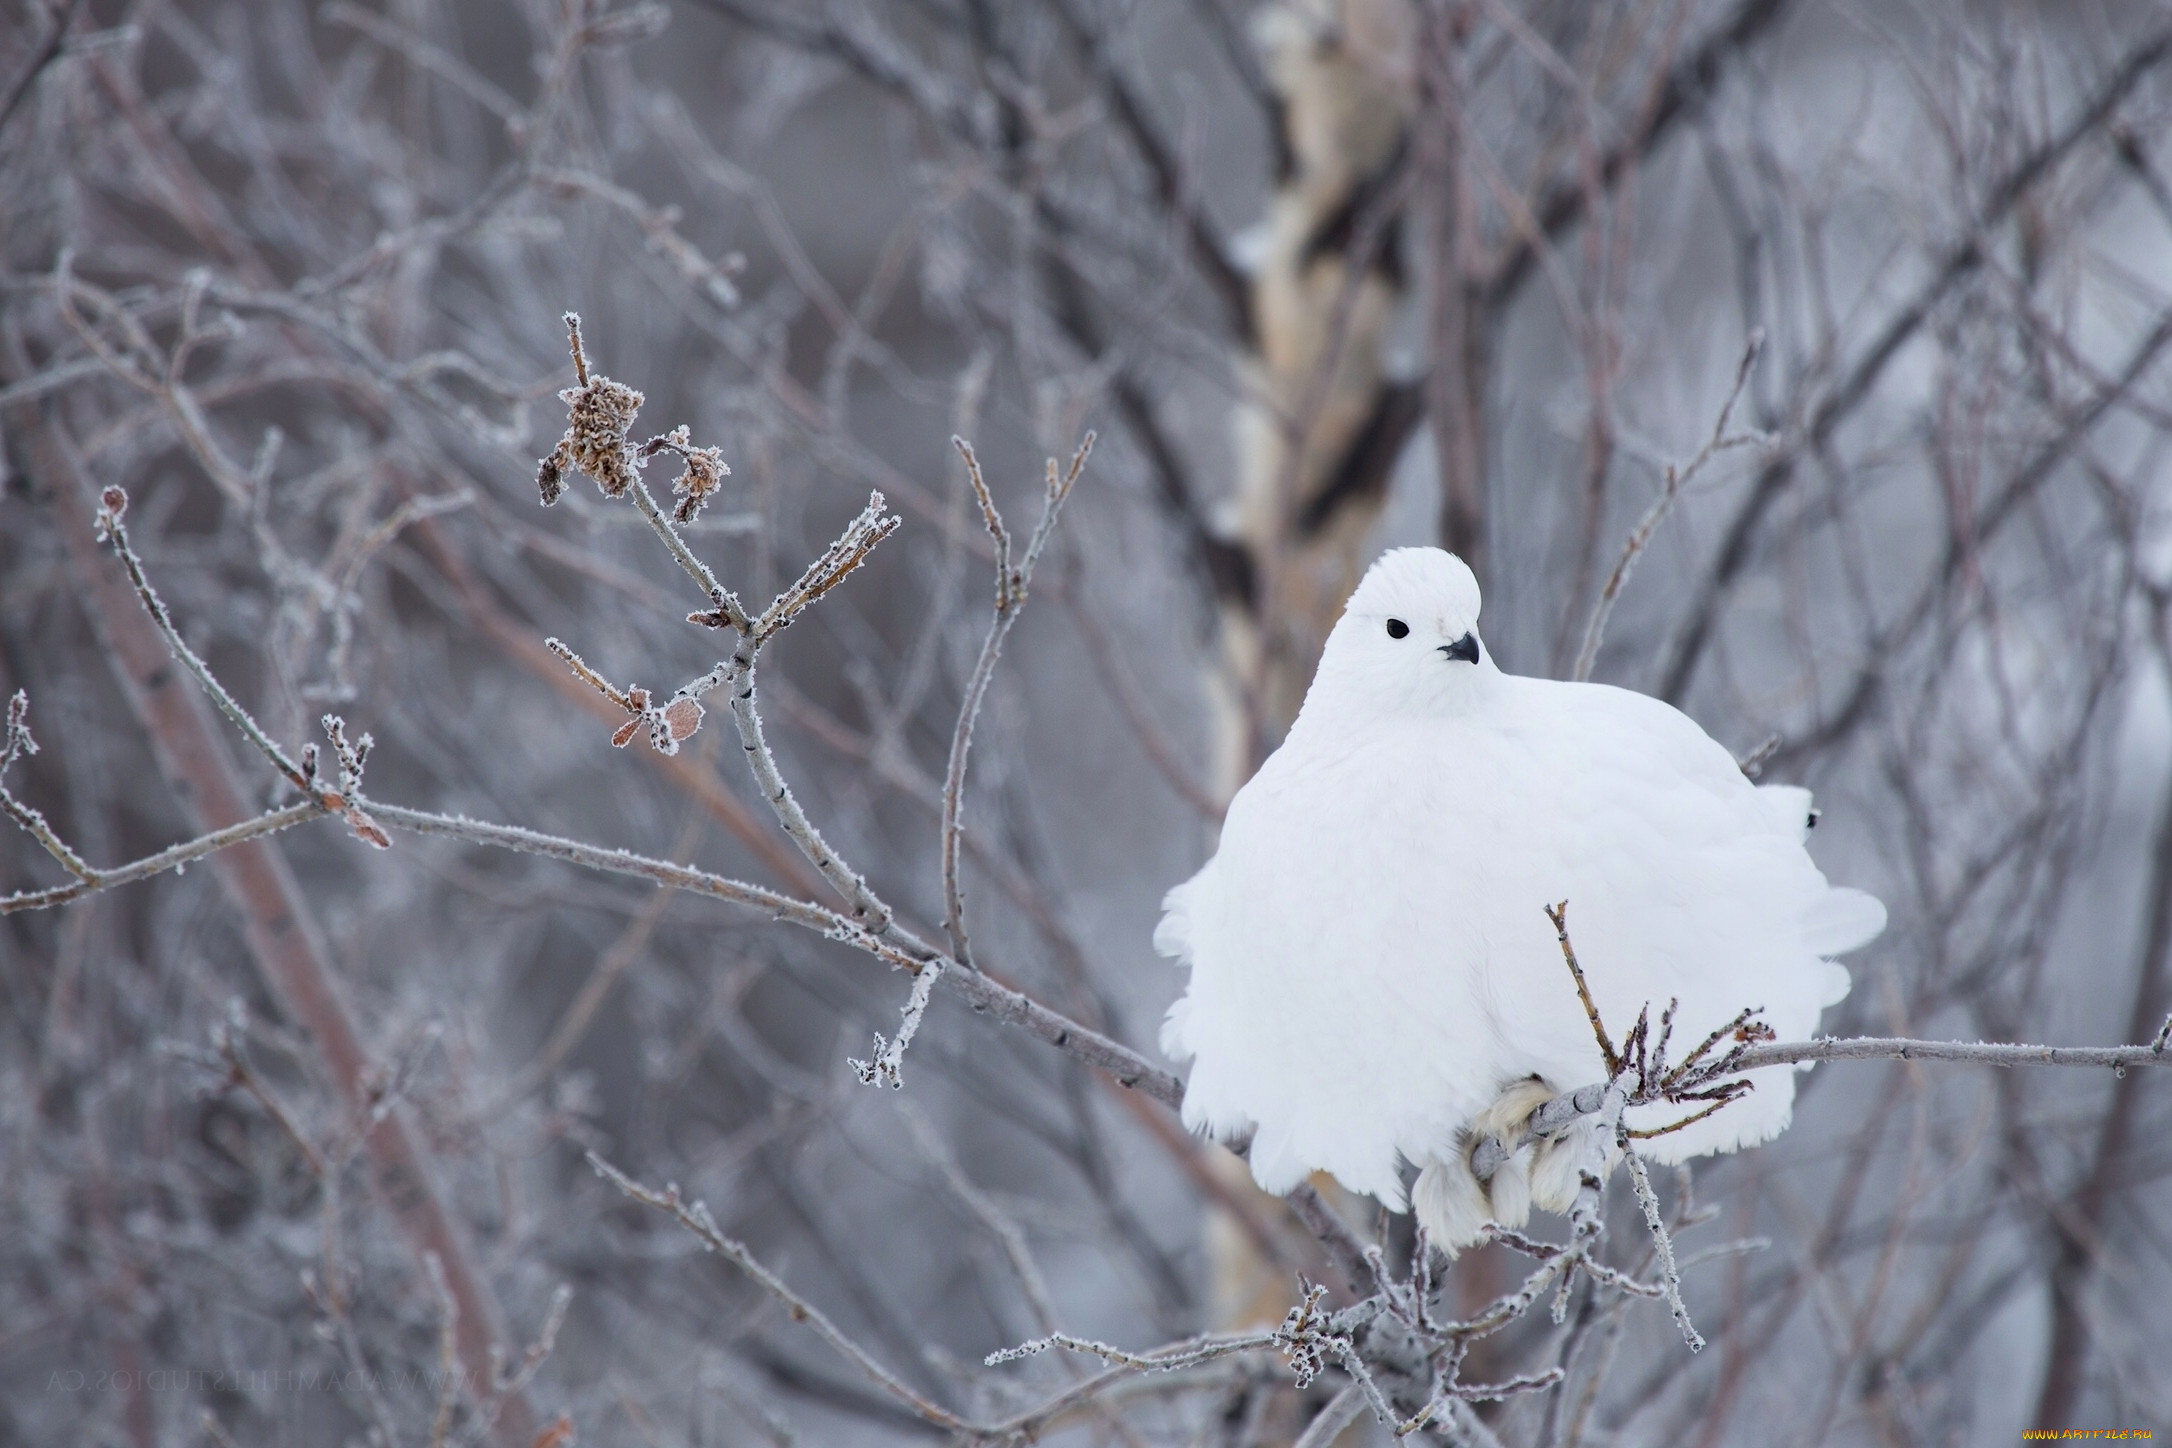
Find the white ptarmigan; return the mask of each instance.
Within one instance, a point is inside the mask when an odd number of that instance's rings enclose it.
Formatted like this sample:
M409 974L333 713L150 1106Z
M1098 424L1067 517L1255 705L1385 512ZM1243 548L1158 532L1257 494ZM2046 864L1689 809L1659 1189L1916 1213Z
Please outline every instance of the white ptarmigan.
M1869 893L1831 886L1803 847L1812 816L1807 790L1751 784L1728 752L1672 706L1623 689L1502 674L1476 631L1481 595L1469 567L1441 549L1401 548L1379 558L1347 603L1288 738L1231 801L1215 856L1167 896L1155 946L1190 967L1189 985L1163 1026L1163 1049L1191 1065L1183 1106L1186 1125L1226 1140L1251 1130L1250 1167L1264 1190L1285 1192L1317 1169L1402 1211L1404 1161L1420 1169L1411 1197L1434 1244L1451 1252L1477 1238L1485 1219L1521 1226L1532 1204L1563 1211L1575 1192L1574 1151L1523 1153L1482 1188L1468 1167L1476 1132L1515 1140L1530 1109L1606 1074L1544 906L1567 899L1574 942L1598 1008L1619 1035L1649 1002L1653 1020L1676 998L1676 1055L1752 1006L1786 1039L1803 1039L1849 987L1848 971L1830 960L1881 931L1886 911ZM1665 1162L1767 1141L1789 1124L1793 1069L1757 1071L1750 1094L1683 1130L1646 1141L1639 1152ZM1659 1127L1686 1114L1679 1106L1632 1110L1631 1127Z

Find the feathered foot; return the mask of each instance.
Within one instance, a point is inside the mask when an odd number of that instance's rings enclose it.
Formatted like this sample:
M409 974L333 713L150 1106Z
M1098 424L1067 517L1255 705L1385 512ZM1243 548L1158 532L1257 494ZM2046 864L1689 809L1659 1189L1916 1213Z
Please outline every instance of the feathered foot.
M1537 1076L1510 1083L1492 1104L1459 1133L1454 1151L1446 1158L1425 1160L1412 1190L1412 1206L1433 1244L1450 1257L1480 1240L1489 1222L1512 1229L1525 1226L1533 1207L1564 1214L1573 1203L1580 1186L1580 1131L1573 1125L1520 1151L1512 1150L1524 1134L1532 1113L1560 1092ZM1491 1137L1512 1152L1487 1182L1481 1183L1471 1171L1471 1157L1480 1142Z

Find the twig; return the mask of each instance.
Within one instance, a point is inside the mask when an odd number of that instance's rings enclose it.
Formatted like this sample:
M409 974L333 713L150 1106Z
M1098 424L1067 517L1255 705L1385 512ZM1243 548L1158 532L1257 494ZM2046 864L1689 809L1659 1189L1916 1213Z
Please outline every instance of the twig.
M69 0L64 8L53 17L52 29L44 42L12 85L4 101L0 101L0 130L4 128L41 74L63 52L67 34L84 0Z
M1554 1367L1535 1374L1525 1375L1493 1383L1479 1384L1451 1383L1443 1389L1443 1398L1466 1402L1484 1402L1503 1401L1514 1396L1547 1390L1559 1384L1565 1375L1561 1367ZM1423 1426L1422 1422L1412 1422L1408 1428Z
M124 865L105 870L85 866L91 875L72 884L41 890L26 890L0 898L0 915L60 905L96 893L181 868L197 859L215 855L231 846L272 834L326 815L325 809L314 800L305 800L220 830L212 831Z
M0 749L0 807L56 860L82 884L92 886L98 883L99 874L59 837L40 811L15 797L4 785L5 770L19 759L35 755L40 750L27 724L28 701L26 692L19 689L11 697L7 713L4 751Z
M1491 1223L1485 1228L1485 1238L1542 1262L1551 1262L1570 1250L1566 1245L1536 1240L1522 1233ZM1580 1268L1601 1284L1634 1296L1657 1299L1665 1295L1662 1287L1644 1282L1596 1262L1583 1261Z
M123 519L128 503L128 494L119 486L108 486L102 491L95 526L121 560L138 597L170 651L247 740L300 791L315 796L311 780L225 688L181 636L165 606L148 579L140 559L129 542Z
M1624 1153L1646 1225L1656 1247L1667 1303L1686 1344L1693 1353L1702 1350L1706 1341L1694 1326L1681 1295L1680 1279L1670 1234L1665 1227L1657 1197L1652 1187L1642 1157L1631 1147L1626 1147Z
M923 1111L906 1101L900 1108L921 1152L934 1163L950 1190L1000 1245L1038 1327L1045 1334L1055 1333L1056 1311L1051 1290L1017 1221L969 1178L942 1137Z
M1607 1155L1620 1130L1622 1114L1630 1098L1619 1073L1606 1087L1595 1125L1587 1139L1584 1156L1579 1168L1580 1187L1569 1214L1572 1226L1570 1247L1561 1260L1565 1267L1590 1260L1604 1231L1604 1197L1609 1165ZM1565 1271L1560 1277L1551 1317L1558 1325L1564 1319L1570 1275Z
M745 756L763 796L788 837L845 902L858 926L880 940L896 936L905 953L906 968L916 970L936 953L908 933L894 928L894 912L868 885L863 876L829 846L793 794L766 739L756 700L754 676L757 645L751 631L743 632L730 659L720 666L721 682L729 691L730 708Z
M945 907L945 925L954 957L968 968L974 968L964 916L959 861L965 781L974 730L1006 636L1022 610L1035 569L1062 506L1081 473L1096 438L1089 431L1076 451L1067 472L1059 478L1056 459L1047 460L1042 512L1022 555L1013 561L1013 538L1005 525L970 444L955 435L951 441L965 462L968 477L996 552L996 582L993 617L961 701L949 753L942 799L941 870Z
M1267 1349L1279 1345L1275 1332L1211 1335L1136 1353L1101 1342L1058 1332L986 1354L983 1364L992 1367L1019 1361L1056 1348L1092 1356L1116 1366L1149 1372L1165 1372L1193 1366L1236 1353Z
M436 1252L463 1307L458 1326L461 1360L472 1381L481 1379L496 1338L499 1308L460 1227L441 1197L429 1149L405 1111L373 1116L373 1070L338 974L328 962L310 902L279 855L262 840L249 837L202 850L212 858L225 894L241 915L247 952L288 1018L307 1034L308 1056L334 1083L340 1109L372 1124L360 1140L388 1209L418 1261L424 1252ZM72 564L100 623L130 708L154 741L154 757L186 817L207 837L220 836L219 821L243 821L251 836L264 833L274 822L250 818L252 808L202 699L175 676L175 636L145 599L146 588L125 589L99 559L97 513L93 491L67 433L49 422L25 425L40 472L59 481L49 492ZM500 1403L493 1438L502 1444L532 1440L532 1418L524 1399L517 1395ZM320 796L310 808L330 807Z
M1786 1065L1830 1061L1882 1060L1939 1061L2008 1069L2041 1066L2120 1070L2140 1066L2172 1066L2172 1052L2165 1048L2172 1039L2172 1029L2166 1029L2151 1044L2108 1047L2068 1047L2033 1044L1942 1041L1907 1038L1829 1038L1746 1046L1729 1055L1725 1064L1730 1074ZM1594 1084L1555 1097L1533 1113L1532 1122L1546 1121L1553 1130L1578 1116L1595 1113L1605 1087ZM1473 1162L1492 1158L1482 1145ZM1527 1132L1519 1144L1527 1144L1540 1133Z
M1853 365L1834 380L1789 445L1767 460L1727 524L1690 594L1682 625L1659 668L1656 696L1675 703L1685 694L1722 613L1721 604L1754 557L1753 543L1766 515L1786 493L1802 457L1818 455L1850 415L1873 393L1885 370L1936 314L1946 295L1985 264L1989 239L2037 184L2112 116L2147 75L2172 57L2172 26L2151 32L2126 52L2119 66L2061 127L2004 172L1968 221L1934 256L1928 275L1906 302L1898 306Z
M766 888L675 863L515 826L393 805L371 797L367 805L379 821L394 828L555 859L584 868L643 879L755 909L853 947L895 967L914 970L926 963L836 910ZM1108 1075L1120 1085L1139 1090L1175 1110L1182 1105L1183 1082L1124 1045L979 972L947 969L942 976L975 1012L1019 1028Z
M922 965L915 975L895 1040L886 1039L880 1031L874 1035L874 1053L870 1060L847 1059L858 1079L865 1085L885 1084L895 1089L902 1089L902 1060L925 1015L934 986L943 974L946 962L938 958Z
M1685 466L1666 465L1661 494L1632 530L1591 611L1570 677L1578 682L1590 678L1610 615L1639 557L1687 484L1717 452L1770 441L1762 432L1728 435L1725 430L1762 349L1764 334L1761 328L1751 329L1731 389L1706 443Z
M359 804L359 786L370 743L367 733L351 748L342 734L343 724L336 716L324 715L323 724L340 759L339 789L328 789L319 782L313 747L305 749L301 763L296 764L225 688L181 636L128 540L123 519L129 501L126 492L116 485L104 488L92 526L121 558L142 607L168 649L251 744L294 786L311 801L315 809L342 816L358 838L375 848L388 848L390 839Z
M425 1255L424 1266L433 1290L439 1301L438 1372L440 1377L439 1394L430 1434L430 1448L445 1448L449 1438L459 1382L457 1367L457 1325L460 1306L447 1285L442 1263L435 1253Z
M703 1202L684 1202L675 1183L658 1192L640 1185L591 1151L586 1157L593 1171L629 1198L669 1215L699 1240L705 1248L724 1257L785 1308L795 1321L804 1322L830 1347L877 1386L926 1421L958 1434L976 1435L979 1431L970 1423L920 1395L843 1333L828 1317L761 1264L741 1242L722 1234Z
M1291 1448L1329 1448L1347 1427L1355 1421L1367 1405L1362 1385L1354 1380L1339 1391L1314 1417L1297 1439L1291 1444Z
M570 648L554 637L545 639L545 647L566 662L576 676L633 717L611 734L610 742L615 749L628 746L644 724L648 727L651 746L664 755L674 755L683 743L698 731L706 711L697 698L683 691L658 706L645 686L632 686L622 690L613 685Z
M902 517L888 513L884 493L873 491L862 511L849 522L844 530L789 588L780 593L750 626L751 640L758 648L795 621L798 616L833 589L864 563L875 547L902 526Z
M212 1046L225 1070L225 1085L241 1088L256 1100L300 1152L312 1175L322 1181L328 1168L324 1156L293 1115L248 1061L244 1043L247 1026L246 1009L238 998L230 1003L228 1015L212 1029ZM425 1254L434 1260L435 1254Z
M875 545L895 531L901 520L885 513L884 495L877 491L825 554L756 619L748 617L735 595L689 550L638 478L628 493L638 510L712 602L712 610L689 615L689 621L732 630L739 636L731 656L678 690L665 712L724 687L750 769L784 832L846 902L855 917L877 938L895 939L915 972L936 953L909 933L894 928L894 913L827 843L794 797L766 740L755 698L754 669L761 646L862 563Z
M1354 1296L1366 1297L1371 1273L1365 1257L1365 1244L1310 1183L1306 1181L1286 1194L1293 1211L1321 1244Z
M1566 928L1566 915L1568 901L1564 899L1559 905L1544 907L1548 918L1555 926L1560 947L1610 1076L1618 1075L1622 1068L1622 1059L1613 1045L1590 993Z
M2143 1065L2172 1066L2172 1054L2165 1051L2166 1034L2162 1032L2151 1045L2107 1047L2063 1047L2043 1045L1920 1040L1901 1038L1831 1038L1800 1043L1782 1043L1753 1046L1741 1052L1732 1069L1747 1072L1771 1066L1820 1061L1883 1059L1946 1061L1998 1067L2049 1066L2108 1068L2117 1071Z
M593 669L574 651L555 637L546 637L544 646L566 662L574 674L630 714L639 715L645 707L645 698L640 702L635 702L634 691L620 690Z
M516 1368L510 1375L494 1372L491 1388L493 1400L524 1389L532 1380L555 1349L556 1339L565 1322L573 1296L571 1287L562 1283L553 1291L541 1329L536 1340L523 1349Z

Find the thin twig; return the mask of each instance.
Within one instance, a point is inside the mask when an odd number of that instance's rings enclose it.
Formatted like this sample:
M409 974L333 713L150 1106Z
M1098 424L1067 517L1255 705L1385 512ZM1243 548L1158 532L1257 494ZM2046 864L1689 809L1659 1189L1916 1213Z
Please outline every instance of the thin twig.
M379 821L393 828L541 856L584 868L643 879L755 909L850 946L894 967L915 971L927 963L836 910L771 889L667 861L515 826L393 805L371 797L367 807ZM941 976L975 1012L1019 1028L1175 1110L1182 1105L1183 1081L1126 1046L981 973L951 969Z
M0 915L61 905L80 898L186 866L194 860L214 855L229 847L326 816L327 810L315 800L304 800L222 829L212 831L135 861L105 870L92 869L91 878L43 890L27 890L0 898Z
M830 847L791 791L766 737L757 704L754 678L757 643L751 632L742 633L732 656L719 668L743 751L763 796L788 837L845 902L858 926L879 939L896 938L905 952L909 969L916 970L936 952L894 924L894 912L870 887L863 876Z
M1732 1069L1750 1071L1773 1066L1825 1061L1884 1059L1955 1062L2005 1068L2044 1066L2105 1068L2118 1071L2135 1066L2172 1066L2172 1054L2166 1051L2164 1033L2153 1044L2110 1047L2066 1047L2045 1045L1922 1040L1902 1038L1829 1038L1800 1043L1779 1043L1753 1046L1741 1052Z
M111 485L102 491L96 525L124 565L138 597L171 652L248 741L299 790L314 795L311 780L228 691L181 636L165 606L150 583L140 559L129 542L123 519L129 500L125 490Z
M878 1031L874 1037L874 1051L870 1060L848 1060L860 1083L868 1085L885 1084L895 1089L902 1089L902 1060L925 1015L935 985L942 976L947 962L938 958L922 964L915 975L895 1039L887 1039Z
M2007 1069L2046 1066L2120 1071L2139 1066L2172 1066L2172 1052L2166 1049L2172 1030L2167 1030L2150 1044L2109 1047L2074 1047L2033 1044L1942 1041L1908 1038L1831 1038L1752 1045L1731 1053L1726 1063L1729 1074L1787 1065L1829 1061L1894 1060L1951 1062ZM1533 1122L1543 1118L1559 1130L1558 1124L1596 1111L1604 1086L1589 1085L1553 1098L1532 1115ZM1524 1144L1535 1138L1527 1133Z
M11 697L8 708L4 749L0 749L0 808L32 837L80 883L96 886L100 874L60 838L40 811L20 800L5 787L5 770L18 760L36 754L40 750L27 724L28 699L25 691L18 689Z
M302 1128L298 1120L248 1060L245 1048L247 1026L246 1007L237 999L230 1004L228 1016L212 1029L212 1046L225 1070L225 1085L241 1088L256 1100L300 1152L313 1177L323 1180L328 1166L323 1153Z
M429 1439L430 1448L446 1448L451 1428L459 1382L457 1367L457 1327L459 1307L446 1282L442 1264L435 1252L424 1256L425 1270L439 1303L438 1364L439 1394Z
M949 1189L1000 1245L1039 1330L1046 1335L1056 1332L1057 1315L1052 1292L1018 1222L966 1175L949 1146L923 1111L909 1101L900 1104L902 1113L920 1151L936 1166Z
M1564 899L1558 906L1545 906L1545 912L1556 929L1558 942L1599 1047L1609 1076L1618 1075L1622 1067L1622 1060L1612 1043L1588 988L1585 976L1576 957L1565 923L1568 901Z
M844 1333L823 1312L762 1265L742 1243L723 1234L702 1201L683 1201L675 1182L660 1192L644 1187L590 1151L586 1159L597 1174L629 1198L671 1216L707 1248L725 1258L785 1308L795 1321L804 1322L832 1349L876 1385L922 1419L950 1431L970 1435L979 1433L974 1425L921 1396Z
M1692 1353L1702 1350L1706 1341L1694 1326L1681 1295L1680 1280L1671 1238L1665 1226L1656 1194L1652 1187L1642 1157L1632 1148L1626 1148L1624 1154L1646 1225L1656 1247L1667 1303L1685 1342Z
M1096 438L1089 431L1076 451L1067 472L1059 478L1055 458L1047 460L1042 512L1022 555L1013 560L1013 539L1000 514L973 450L962 437L951 441L964 460L968 477L996 553L996 585L992 621L965 689L954 728L945 775L941 831L941 872L945 906L945 926L955 960L974 968L965 921L959 863L966 775L974 730L1006 636L1022 610L1038 562L1062 506L1081 473Z
M1342 1388L1314 1417L1297 1439L1292 1443L1291 1448L1329 1448L1349 1425L1356 1421L1367 1405L1362 1385L1354 1380Z
M4 128L41 74L63 53L67 34L84 0L69 0L64 8L54 16L51 30L45 41L12 85L4 101L0 101L0 130Z
M1706 443L1685 466L1666 465L1661 494L1632 530L1591 611L1570 677L1578 682L1588 679L1594 666L1610 615L1639 557L1685 487L1717 452L1771 440L1761 432L1727 435L1726 428L1761 351L1765 335L1760 327L1751 329L1731 389Z
M873 491L863 509L847 525L843 531L789 588L780 593L751 625L752 640L758 648L797 619L800 614L831 591L866 561L873 549L902 526L902 517L888 513L884 493Z
M585 662L580 655L555 637L546 637L544 646L566 662L574 674L630 714L639 715L645 707L645 700L637 703L631 692L617 688Z
M994 1367L1018 1361L1058 1348L1098 1358L1113 1365L1148 1372L1174 1371L1237 1353L1268 1349L1279 1345L1275 1332L1210 1335L1137 1353L1101 1342L1059 1332L986 1354L983 1365Z

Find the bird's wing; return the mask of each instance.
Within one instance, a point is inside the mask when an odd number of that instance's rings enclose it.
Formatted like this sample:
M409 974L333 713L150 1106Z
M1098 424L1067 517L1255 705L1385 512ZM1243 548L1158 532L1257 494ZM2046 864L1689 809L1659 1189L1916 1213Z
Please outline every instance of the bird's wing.
M1153 934L1152 942L1156 952L1188 968L1193 964L1190 896L1214 865L1211 861L1191 879L1169 889L1162 902L1163 914ZM1189 1062L1196 1053L1190 1042L1187 1027L1190 1014L1189 994L1177 999L1166 1017L1160 1035L1160 1044L1165 1054L1178 1063Z
M1164 1048L1192 1063L1183 1110L1188 1125L1226 1137L1256 1126L1250 1164L1263 1188L1286 1191L1312 1170L1329 1170L1349 1188L1400 1204L1398 1165L1415 1141L1448 1140L1492 1088L1499 1052L1473 992L1477 937L1447 926L1467 907L1459 882L1469 866L1454 855L1473 838L1438 829L1447 781L1437 762L1411 756L1406 739L1353 739L1327 759L1284 748L1232 801L1215 860L1169 896L1156 945L1191 965L1189 986L1164 1026Z
M1656 1030L1670 1001L1677 1001L1672 1052L1676 1060L1745 1008L1757 1008L1785 1038L1811 1035L1824 1008L1845 996L1849 975L1828 957L1866 942L1884 923L1884 907L1864 892L1832 888L1802 845L1810 817L1807 791L1750 785L1728 753L1685 716L1656 700L1618 689L1515 679L1505 736L1523 738L1528 772L1539 758L1553 762L1551 848L1528 852L1557 871L1550 894L1570 900L1569 930L1597 1003L1617 1042L1647 1007ZM1512 1039L1530 1046L1530 1068L1564 1084L1597 1078L1597 1050L1567 981L1550 925L1511 920L1499 955L1525 957L1537 971L1550 951L1557 976L1550 995L1542 975L1509 1029ZM1768 1139L1790 1119L1792 1071L1759 1072L1753 1095L1687 1130L1654 1140L1651 1154L1668 1160ZM1685 1113L1671 1108L1633 1113L1640 1128L1667 1124ZM1544 882L1508 879L1499 887L1505 896L1530 893Z

